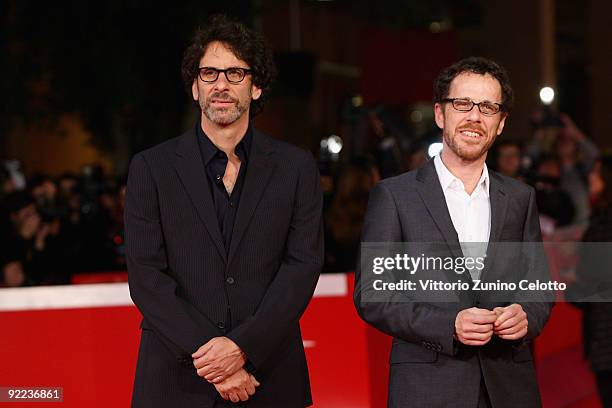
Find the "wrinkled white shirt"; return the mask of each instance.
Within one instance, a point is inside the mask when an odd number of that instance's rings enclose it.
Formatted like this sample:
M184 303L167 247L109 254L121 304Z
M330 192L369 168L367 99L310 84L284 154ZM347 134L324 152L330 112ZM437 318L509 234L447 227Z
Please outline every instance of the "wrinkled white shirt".
M463 182L449 171L441 159L439 154L434 159L434 163L453 225L458 235L464 256L475 257L484 256L489 239L491 226L491 211L489 191L489 173L485 162L480 179L471 195L466 192ZM474 280L479 278L477 271L470 271ZM464 243L480 243L483 245L464 245Z

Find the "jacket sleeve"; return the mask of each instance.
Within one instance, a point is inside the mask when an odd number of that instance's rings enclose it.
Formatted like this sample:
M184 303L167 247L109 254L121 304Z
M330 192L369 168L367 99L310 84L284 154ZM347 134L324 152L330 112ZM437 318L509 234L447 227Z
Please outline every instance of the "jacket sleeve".
M291 329L297 325L314 292L322 266L324 257L322 218L322 195L319 176L315 161L310 155L300 169L290 226L283 259L277 272L255 313L243 321L227 334L245 353L249 361L258 369L275 351L277 347L287 336Z
M455 319L458 311L451 309L444 309L432 304L416 301L395 301L391 295L387 298L374 301L367 301L368 291L372 290L370 277L366 275L358 261L356 271L354 302L357 310L362 319L374 327L387 334L406 341L423 345L434 343L437 347L439 352L453 356L456 352L453 341ZM403 238L397 206L391 191L383 183L379 183L371 192L365 218L362 243L385 243L402 242Z
M147 323L168 347L180 358L191 358L191 354L213 337L220 335L214 325L209 320L178 294L178 284L169 273L169 267L160 215L157 186L145 159L140 153L134 157L130 165L125 202L125 222L126 254L130 295Z

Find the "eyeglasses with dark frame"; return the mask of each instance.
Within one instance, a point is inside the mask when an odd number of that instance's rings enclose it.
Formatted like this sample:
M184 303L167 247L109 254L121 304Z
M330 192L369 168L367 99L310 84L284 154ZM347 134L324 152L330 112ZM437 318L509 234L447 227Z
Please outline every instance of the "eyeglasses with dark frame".
M492 116L498 113L503 110L503 105L501 104L488 101L482 101L477 103L468 98L447 98L440 101L441 102L451 102L454 109L461 112L468 112L473 109L474 105L478 106L479 111L483 114L488 116Z
M235 84L239 83L243 81L246 75L251 73L251 69L238 67L231 67L224 69L220 69L212 67L199 67L199 78L204 82L209 83L213 83L218 79L219 73L223 73L225 77L229 83Z

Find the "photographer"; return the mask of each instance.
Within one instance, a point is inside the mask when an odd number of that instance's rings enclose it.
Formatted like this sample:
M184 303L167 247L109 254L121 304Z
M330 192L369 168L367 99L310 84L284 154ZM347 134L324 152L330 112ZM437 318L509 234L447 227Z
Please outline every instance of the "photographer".
M599 150L591 140L580 130L569 116L564 113L557 117L542 117L535 121L537 128L534 138L528 147L527 152L534 162L539 162L542 155L549 154L557 157L561 166L559 185L560 189L569 195L571 199L576 212L572 223L584 227L588 222L590 212L589 205L589 196L587 180L588 175L599 155Z
M28 194L24 192L15 192L5 197L5 213L8 220L8 227L3 234L4 243L2 253L1 265L3 278L5 286L28 286L38 284L45 284L58 283L64 280L59 274L60 268L58 243L57 238L60 226L58 218L44 222L36 206L34 199Z

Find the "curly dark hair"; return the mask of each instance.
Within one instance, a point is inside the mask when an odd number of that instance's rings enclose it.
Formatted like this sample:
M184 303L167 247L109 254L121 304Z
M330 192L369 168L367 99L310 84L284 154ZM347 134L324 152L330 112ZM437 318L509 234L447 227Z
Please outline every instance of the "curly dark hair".
M204 26L197 29L191 43L185 51L182 62L181 71L184 84L189 95L191 95L191 87L199 72L199 63L211 42L220 42L224 44L240 59L246 62L252 70L251 74L253 83L263 91L259 99L251 101L250 112L251 118L263 109L266 97L276 75L276 71L271 50L266 41L261 34L247 27L238 21L224 15L213 15Z
M507 113L511 111L513 104L514 96L507 71L497 63L489 59L481 57L470 57L461 60L441 71L434 84L434 102L437 103L441 102L448 97L450 85L454 78L463 73L473 73L483 75L489 74L496 79L500 84L502 92L502 110Z

